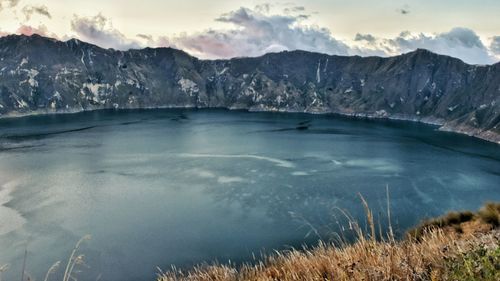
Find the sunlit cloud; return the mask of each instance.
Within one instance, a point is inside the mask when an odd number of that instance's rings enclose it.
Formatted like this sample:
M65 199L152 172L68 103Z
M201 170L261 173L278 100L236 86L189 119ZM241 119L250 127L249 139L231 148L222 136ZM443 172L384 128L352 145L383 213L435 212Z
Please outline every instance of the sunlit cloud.
M242 8L224 14L217 18L216 21L228 24L232 27L224 30L215 30L211 29L192 34L182 34L177 36L160 38L159 44L169 44L183 49L196 55L207 58L225 58L241 56L258 56L268 52L274 52L299 49L318 52L347 55L349 48L346 44L334 38L328 29L315 26L309 26L301 23L308 15L288 15L268 14L260 11L264 8L252 9Z
M23 24L17 28L16 33L19 34L30 36L34 34L37 34L42 36L49 37L61 40L67 39L64 37L60 37L48 30L48 29L45 25L41 24L37 26L34 26Z
M71 21L71 29L79 39L98 45L105 48L111 48L123 50L134 48L140 48L141 44L137 41L126 37L123 33L113 27L111 20L100 14L97 15L92 17L82 17L75 15Z

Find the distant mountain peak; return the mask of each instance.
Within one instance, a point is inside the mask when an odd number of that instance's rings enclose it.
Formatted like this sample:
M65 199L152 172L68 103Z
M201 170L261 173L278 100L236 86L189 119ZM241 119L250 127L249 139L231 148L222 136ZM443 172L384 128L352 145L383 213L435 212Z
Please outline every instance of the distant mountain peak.
M418 48L414 50L403 54L401 55L404 56L412 56L431 57L439 57L437 56L445 57L449 57L445 55L438 54L427 49L422 48Z

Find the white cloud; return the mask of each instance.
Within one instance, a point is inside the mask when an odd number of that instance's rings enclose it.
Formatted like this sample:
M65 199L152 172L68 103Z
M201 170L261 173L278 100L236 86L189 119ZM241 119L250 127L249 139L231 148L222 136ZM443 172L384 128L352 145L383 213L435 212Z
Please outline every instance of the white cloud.
M306 25L302 22L309 15L291 14L280 15L268 13L269 7L258 7L254 9L243 8L224 14L215 20L230 24L231 28L224 30L208 30L193 34L183 34L176 36L158 38L156 45L180 48L196 56L204 58L226 58L242 56L257 56L269 52L298 49L338 55L368 55L387 56L396 55L414 50L418 48L424 48L434 52L459 58L468 63L479 64L488 64L497 61L491 54L493 51L486 47L476 33L471 29L456 27L447 32L434 34L414 33L406 31L394 38L378 38L370 34L357 33L354 44L349 45L334 37L328 29ZM294 11L304 12L303 7L296 7Z
M472 29L457 27L447 32L435 34L427 34L421 33L415 34L407 31L394 38L376 38L369 34L356 36L355 41L360 41L361 43L359 52L362 53L369 51L381 51L387 55L395 55L407 52L412 51L418 48L423 48L434 52L459 58L468 63L481 64L487 64L495 62L495 58L490 55L488 49L483 43L477 34Z
M118 30L113 27L111 21L101 14L99 14L93 17L80 17L75 15L71 22L71 28L79 39L98 45L105 48L111 48L123 50L134 48L139 48L142 46L138 41L128 38Z
M0 0L0 11L4 8L13 8L17 6L20 1L21 0Z
M349 47L344 43L334 38L328 29L315 26L308 26L301 23L308 15L270 15L264 12L269 9L260 7L254 10L246 8L242 8L222 15L215 20L232 25L228 30L207 30L193 34L183 34L171 37L163 37L158 40L158 45L167 45L179 48L198 56L205 58L227 58L241 56L258 56L268 52L299 49L332 54L339 54L348 55Z

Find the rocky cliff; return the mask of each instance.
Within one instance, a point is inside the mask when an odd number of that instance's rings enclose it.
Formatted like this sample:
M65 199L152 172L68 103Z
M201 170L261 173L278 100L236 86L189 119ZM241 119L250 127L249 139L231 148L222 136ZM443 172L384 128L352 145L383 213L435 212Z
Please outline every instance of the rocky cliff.
M333 56L302 51L274 53L254 58L236 58L228 60L200 60L182 51L170 48L147 48L139 50L120 51L100 48L74 39L64 42L36 35L28 36L12 35L0 38L0 116L6 116L56 112L71 112L109 108L192 107L221 107L235 109L321 113L337 113L360 116L409 119L439 124L444 129L468 134L500 143L500 63L483 66L467 64L458 59L421 50L390 58Z

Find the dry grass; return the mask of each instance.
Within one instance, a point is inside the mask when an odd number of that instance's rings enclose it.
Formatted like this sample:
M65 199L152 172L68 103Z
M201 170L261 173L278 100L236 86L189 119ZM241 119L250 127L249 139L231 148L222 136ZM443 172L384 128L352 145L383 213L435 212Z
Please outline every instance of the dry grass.
M373 217L366 201L362 198L369 224L369 233L365 234L356 223L357 242L337 247L332 244L323 243L314 249L295 250L280 252L266 258L256 265L245 265L238 267L223 265L204 265L185 271L174 269L159 276L158 281L239 281L250 280L254 281L277 280L288 281L297 280L364 280L369 281L396 280L500 280L491 278L500 277L500 262L499 255L500 231L490 231L495 222L493 214L498 214L500 204L488 204L479 212L470 218L468 213L452 213L440 219L449 223L461 223L473 221L479 225L484 226L486 221L491 222L483 233L474 232L468 233L461 233L446 227L442 228L434 224L430 227L421 227L418 239L409 235L405 240L396 241L390 234L384 242L374 240L375 231ZM480 276L473 271L462 272L463 268L462 264L471 264L487 273ZM482 256L472 254L478 249L487 249ZM483 275L488 277L480 279Z
M419 239L424 233L437 228L443 228L449 231L453 231L460 234L465 233L467 234L477 232L484 232L493 228L500 226L500 203L488 202L477 212L466 211L458 212L450 212L443 216L436 218L425 220L416 227L408 231L408 234L414 238Z
M64 273L62 277L62 281L78 281L77 276L74 275L75 271L78 266L84 265L84 260L85 256L83 254L79 254L78 252L82 243L91 239L91 235L84 235L76 244L72 251L65 267ZM26 261L28 253L28 249L26 245L26 248L23 262L23 266L21 274L21 281L25 281L36 280L29 275L26 271ZM45 281L49 281L51 276L57 272L61 265L61 261L57 261L49 268L43 280ZM11 265L7 264L5 265L0 265L0 281L2 281L2 273L8 270Z
M253 266L247 265L237 269L226 266L209 266L199 267L190 272L172 271L164 274L158 279L162 281L185 280L193 281L212 280L226 281L235 280L430 280L431 274L438 274L443 267L443 260L451 252L458 251L458 246L451 242L456 238L439 231L428 234L423 243L415 243L407 241L393 243L377 242L370 239L362 239L348 247L338 248L328 244L323 244L311 250L281 252L266 259L263 263Z
M500 203L496 203L490 202L485 205L478 213L478 215L482 221L495 227L496 227L500 226Z

